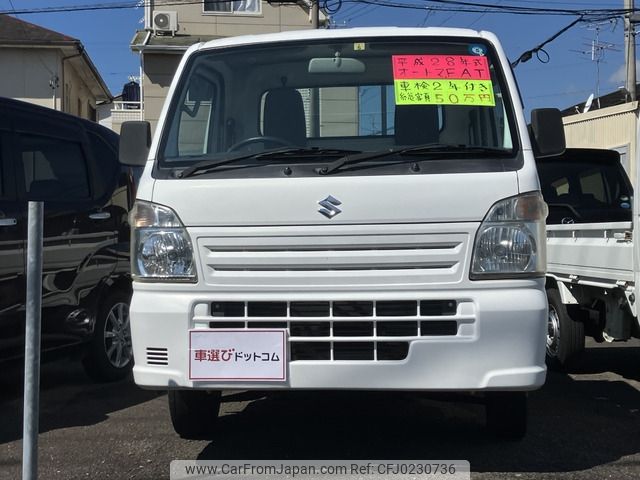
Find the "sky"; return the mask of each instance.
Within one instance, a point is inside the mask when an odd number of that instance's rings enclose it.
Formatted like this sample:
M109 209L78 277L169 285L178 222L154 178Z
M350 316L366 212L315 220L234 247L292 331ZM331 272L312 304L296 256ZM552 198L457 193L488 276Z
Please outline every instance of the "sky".
M547 63L539 62L535 56L529 62L518 65L515 70L527 113L533 108L546 107L564 108L585 101L590 94L599 91L601 95L614 91L624 85L624 22L620 19L597 24L579 23L544 47L549 57L541 56ZM551 37L574 20L573 16L497 14L482 11L474 13L450 12L394 8L377 5L365 5L344 1L339 11L332 15L332 23L338 28L365 26L436 26L469 28L491 31L498 36L509 59L514 61L523 52L536 46ZM119 94L131 75L139 75L139 57L130 50L129 44L136 30L143 28L143 8L136 9L32 14L18 15L23 19L81 40L114 96ZM485 0L485 4L551 8L610 8L623 9L623 0L539 0ZM71 5L104 4L108 0L0 0L0 9L4 10ZM394 0L399 4L422 4L426 7L444 5L423 0ZM592 43L597 39L604 48L598 49L598 62L592 60ZM476 3L483 3L483 0L469 0Z

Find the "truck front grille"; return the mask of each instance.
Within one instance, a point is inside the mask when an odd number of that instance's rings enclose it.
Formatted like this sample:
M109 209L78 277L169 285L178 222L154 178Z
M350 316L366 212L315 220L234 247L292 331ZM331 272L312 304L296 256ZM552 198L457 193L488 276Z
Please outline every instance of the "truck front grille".
M192 234L196 239L198 260L202 267L204 283L221 291L233 292L247 288L263 291L299 291L342 290L365 286L373 288L400 286L405 291L409 288L419 289L429 285L453 284L461 281L471 244L470 239L476 228L476 224L463 222L458 224L364 225L352 226L336 225L285 227L259 227L248 229L228 227L195 229Z
M241 329L279 328L287 329L290 349L290 361L402 361L408 356L410 342L415 339L438 336L458 336L460 324L473 322L473 315L464 315L458 301L451 299L435 300L360 301L266 302L213 302L210 306L209 328L216 329L236 328Z
M424 316L434 316L455 315L458 302L454 300L410 300L406 301L337 301L303 302L272 301L266 302L259 301L251 302L212 302L211 307L211 316L216 317L267 317L271 318L304 317L374 317L395 317L408 316L415 317L419 315Z

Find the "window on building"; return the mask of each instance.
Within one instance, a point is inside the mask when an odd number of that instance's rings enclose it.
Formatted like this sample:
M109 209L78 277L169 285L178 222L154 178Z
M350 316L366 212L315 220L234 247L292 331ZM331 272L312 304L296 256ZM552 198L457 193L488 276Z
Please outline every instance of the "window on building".
M261 13L261 0L232 0L228 1L220 0L203 0L203 9L205 13L250 14L257 14Z

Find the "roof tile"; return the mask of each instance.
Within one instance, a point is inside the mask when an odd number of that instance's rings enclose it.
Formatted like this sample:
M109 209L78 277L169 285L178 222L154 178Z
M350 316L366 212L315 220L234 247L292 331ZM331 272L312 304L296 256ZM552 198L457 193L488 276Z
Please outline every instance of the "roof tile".
M0 15L0 43L15 43L19 42L24 43L40 44L57 43L79 43L77 39L22 20L8 15Z

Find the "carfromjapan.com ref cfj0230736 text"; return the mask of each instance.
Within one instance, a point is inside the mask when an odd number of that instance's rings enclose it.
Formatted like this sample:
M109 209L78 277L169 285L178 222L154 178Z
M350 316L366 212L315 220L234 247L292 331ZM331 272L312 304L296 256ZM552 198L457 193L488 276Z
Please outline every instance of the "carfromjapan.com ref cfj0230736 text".
M460 460L414 460L406 461L391 460L345 461L341 460L309 461L299 461L267 460L255 461L246 460L230 461L221 460L215 461L198 461L176 460L171 462L171 480L210 479L256 479L264 480L290 478L310 480L319 479L387 479L400 480L405 479L470 480L470 465L468 461Z

